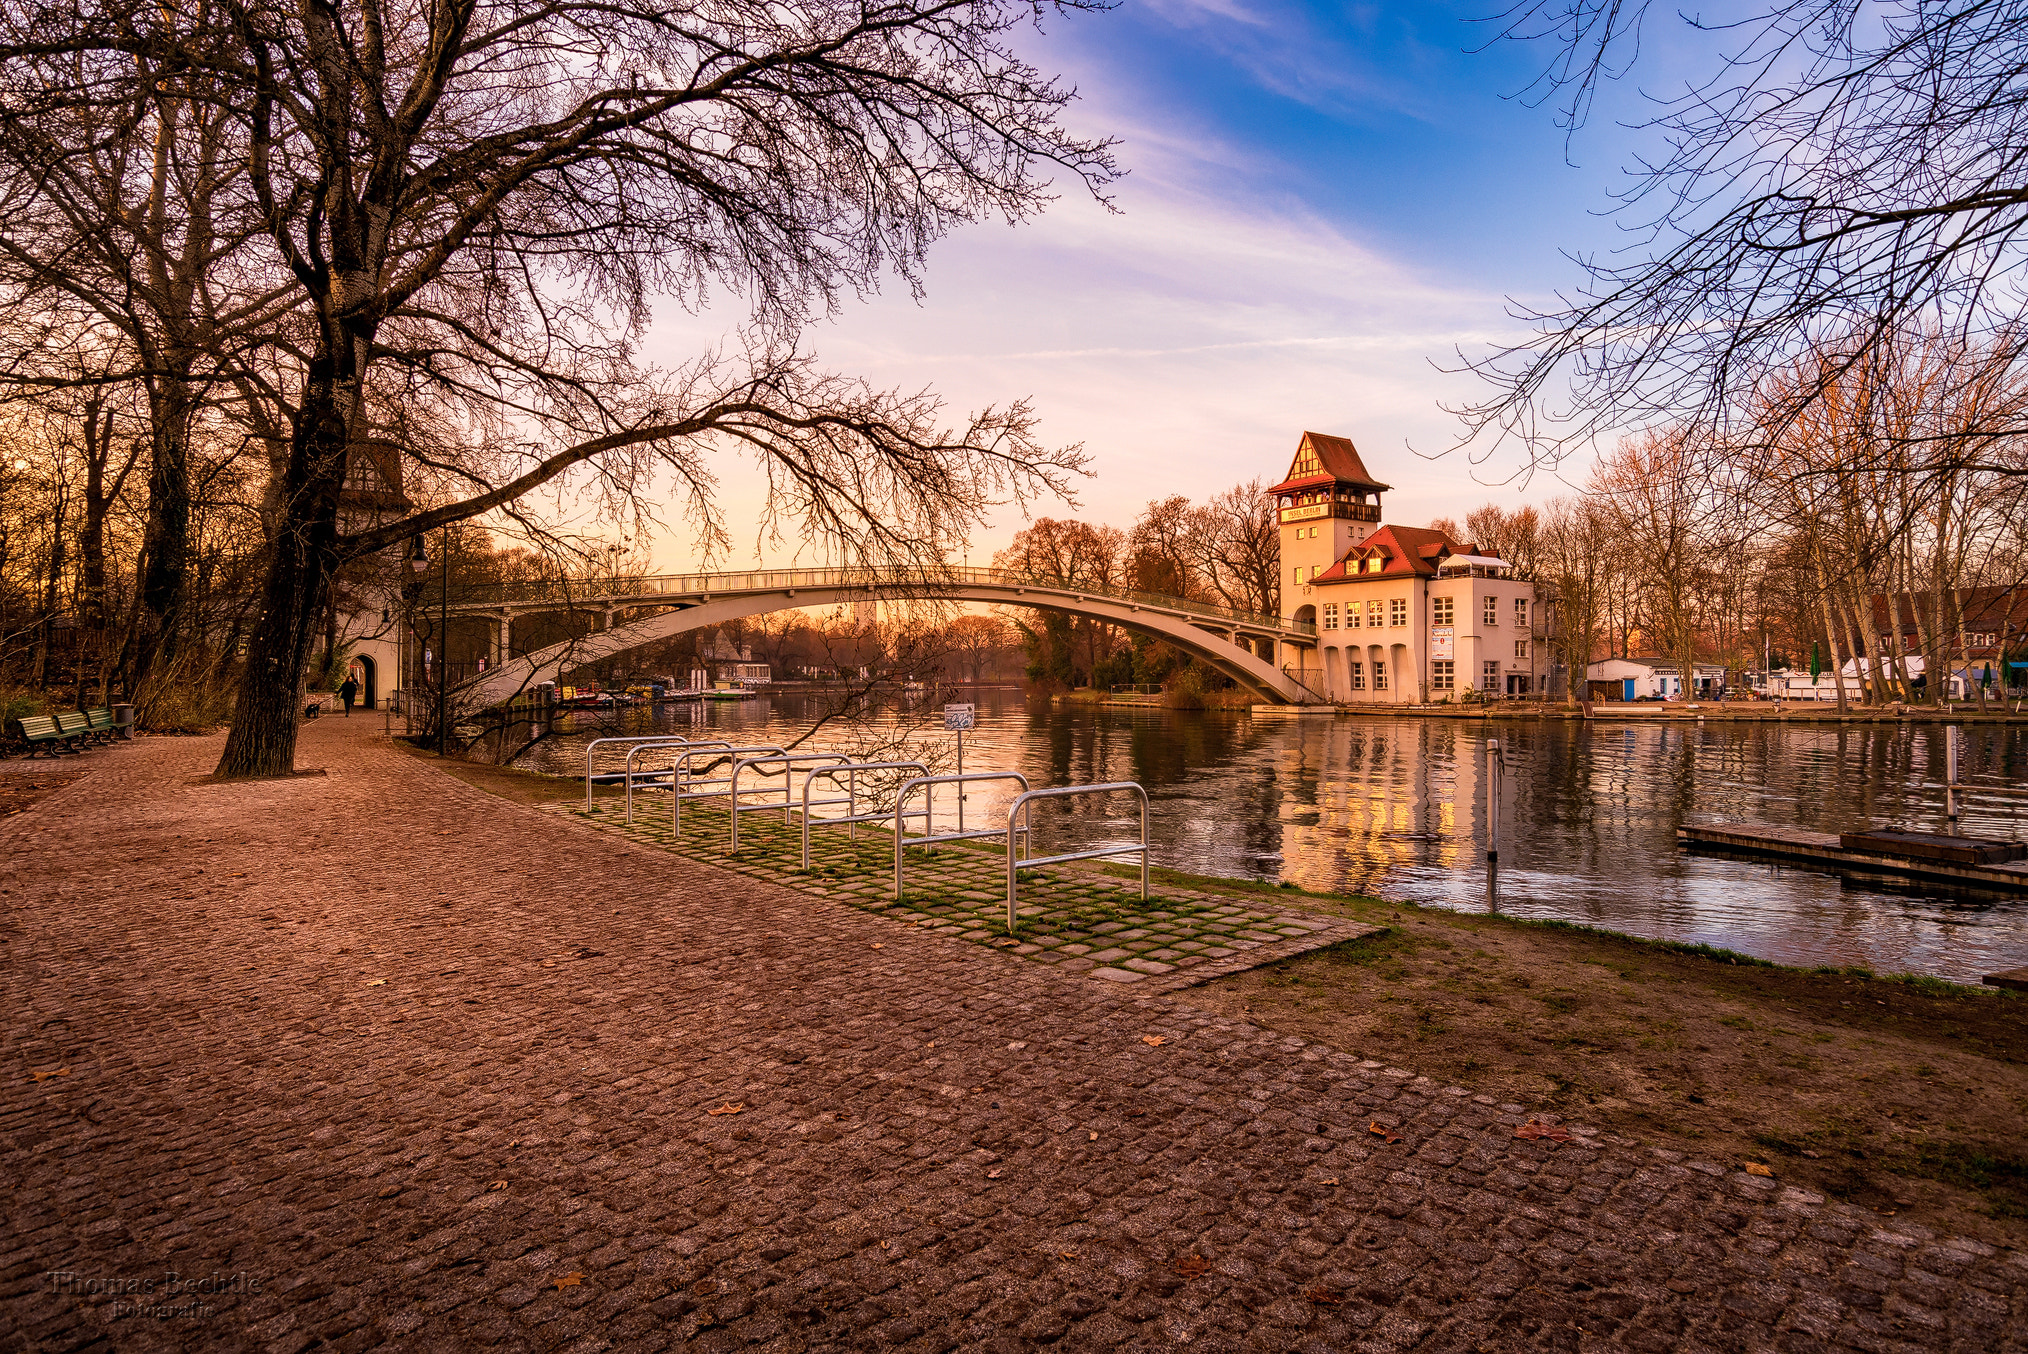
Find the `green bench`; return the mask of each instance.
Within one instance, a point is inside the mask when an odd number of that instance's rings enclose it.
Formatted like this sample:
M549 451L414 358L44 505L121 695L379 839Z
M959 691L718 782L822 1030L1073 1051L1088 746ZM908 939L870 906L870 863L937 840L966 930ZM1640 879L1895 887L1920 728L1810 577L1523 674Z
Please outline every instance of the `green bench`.
M65 751L81 751L88 747L108 744L120 738L124 730L116 723L111 707L99 707L84 711L63 712L53 716L29 716L9 723L8 733L28 745L30 757L46 750L53 756Z
M60 712L55 716L59 729L76 747L81 748L93 742L88 716L81 711Z
M56 718L49 716L27 716L12 722L12 734L28 745L31 758L44 750L53 756L59 755L74 742L74 736L63 731Z

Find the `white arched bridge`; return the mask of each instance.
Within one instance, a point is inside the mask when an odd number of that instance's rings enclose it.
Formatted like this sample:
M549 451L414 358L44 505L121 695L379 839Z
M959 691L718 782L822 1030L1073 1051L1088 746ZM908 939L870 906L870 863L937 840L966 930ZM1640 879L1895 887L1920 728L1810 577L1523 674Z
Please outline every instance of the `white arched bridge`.
M1269 704L1314 704L1324 699L1298 678L1317 642L1315 626L1155 593L1053 582L995 568L953 567L910 571L840 568L681 574L501 585L447 606L453 616L498 621L488 669L452 690L455 707L465 713L504 703L538 683L558 680L561 673L675 634L777 610L886 600L927 599L1020 606L1086 617L1165 641L1191 654ZM512 652L511 627L516 616L559 612L596 613L604 624L589 634L517 656Z

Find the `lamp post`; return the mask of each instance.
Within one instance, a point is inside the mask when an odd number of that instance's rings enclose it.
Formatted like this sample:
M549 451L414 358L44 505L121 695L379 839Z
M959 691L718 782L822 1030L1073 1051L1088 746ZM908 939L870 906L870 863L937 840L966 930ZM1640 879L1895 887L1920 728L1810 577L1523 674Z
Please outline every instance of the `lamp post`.
M440 643L442 651L439 656L438 693L439 713L439 757L447 756L449 708L448 703L448 576L449 564L448 523L442 529L440 540L441 567L440 584Z
M428 570L430 563L422 535L418 534L413 540L413 549L408 562L419 583ZM428 684L428 649L425 645L424 654L424 669L425 691ZM442 645L442 640L440 636L437 644Z

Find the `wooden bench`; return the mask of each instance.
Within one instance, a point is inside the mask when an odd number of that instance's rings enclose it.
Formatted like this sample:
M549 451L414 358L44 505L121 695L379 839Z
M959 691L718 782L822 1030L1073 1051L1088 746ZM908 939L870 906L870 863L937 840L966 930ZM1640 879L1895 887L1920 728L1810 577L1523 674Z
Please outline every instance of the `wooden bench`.
M59 729L74 747L82 749L92 741L89 720L81 710L80 711L60 712L55 716Z
M11 731L13 735L28 744L31 758L44 750L52 756L58 756L72 741L71 737L63 732L56 719L50 716L26 716L12 722Z
M85 712L89 731L93 739L102 745L112 743L118 737L118 729L114 722L111 707L96 707Z

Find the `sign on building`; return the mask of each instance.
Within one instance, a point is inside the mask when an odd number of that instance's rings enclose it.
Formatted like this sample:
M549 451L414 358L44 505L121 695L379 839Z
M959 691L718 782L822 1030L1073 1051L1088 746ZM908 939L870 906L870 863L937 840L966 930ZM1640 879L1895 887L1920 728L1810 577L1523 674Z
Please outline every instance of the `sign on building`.
M1453 659L1455 655L1455 625L1437 625L1431 627L1431 647L1430 656L1435 659Z

